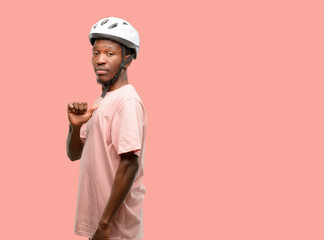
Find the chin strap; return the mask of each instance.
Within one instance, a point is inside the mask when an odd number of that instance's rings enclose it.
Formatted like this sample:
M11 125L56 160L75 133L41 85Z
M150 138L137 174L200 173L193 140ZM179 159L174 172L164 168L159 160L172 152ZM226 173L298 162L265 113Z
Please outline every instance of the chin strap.
M102 84L104 87L101 96L103 99L104 97L109 90L112 85L117 81L122 70L126 68L125 67L134 57L133 53L125 62L125 52L126 50L124 46L122 46L122 61L117 72L113 78L107 82L106 82Z

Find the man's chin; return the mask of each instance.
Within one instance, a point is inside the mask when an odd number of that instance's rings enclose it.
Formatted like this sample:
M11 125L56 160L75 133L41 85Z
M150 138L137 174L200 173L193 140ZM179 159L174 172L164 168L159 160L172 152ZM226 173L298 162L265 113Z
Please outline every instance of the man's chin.
M97 78L97 83L103 85L109 81L110 80L102 79Z

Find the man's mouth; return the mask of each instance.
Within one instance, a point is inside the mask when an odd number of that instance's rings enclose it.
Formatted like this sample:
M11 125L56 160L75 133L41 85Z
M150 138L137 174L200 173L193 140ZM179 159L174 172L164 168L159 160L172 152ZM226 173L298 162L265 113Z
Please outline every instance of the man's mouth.
M96 68L95 70L96 74L101 75L108 73L108 70L104 68Z

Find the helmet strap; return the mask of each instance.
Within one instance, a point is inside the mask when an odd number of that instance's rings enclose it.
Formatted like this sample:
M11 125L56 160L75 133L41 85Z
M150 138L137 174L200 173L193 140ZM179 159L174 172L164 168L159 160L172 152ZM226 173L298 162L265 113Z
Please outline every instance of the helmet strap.
M124 67L133 59L134 55L132 54L125 62L124 58L125 59L126 50L124 46L120 46L122 47L122 61L117 72L113 78L107 82L105 83L103 83L104 88L102 92L101 97L104 98L104 97L109 90L112 85L117 81L122 70L126 68Z

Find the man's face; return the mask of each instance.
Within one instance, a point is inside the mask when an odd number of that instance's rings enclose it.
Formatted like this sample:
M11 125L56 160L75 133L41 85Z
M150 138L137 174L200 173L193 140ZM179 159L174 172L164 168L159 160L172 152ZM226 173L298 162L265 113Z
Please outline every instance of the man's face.
M121 45L113 41L105 39L97 39L93 45L92 54L92 64L94 68L95 72L97 76L97 82L102 83L106 82L112 79L117 72L121 63L122 59L122 50Z

